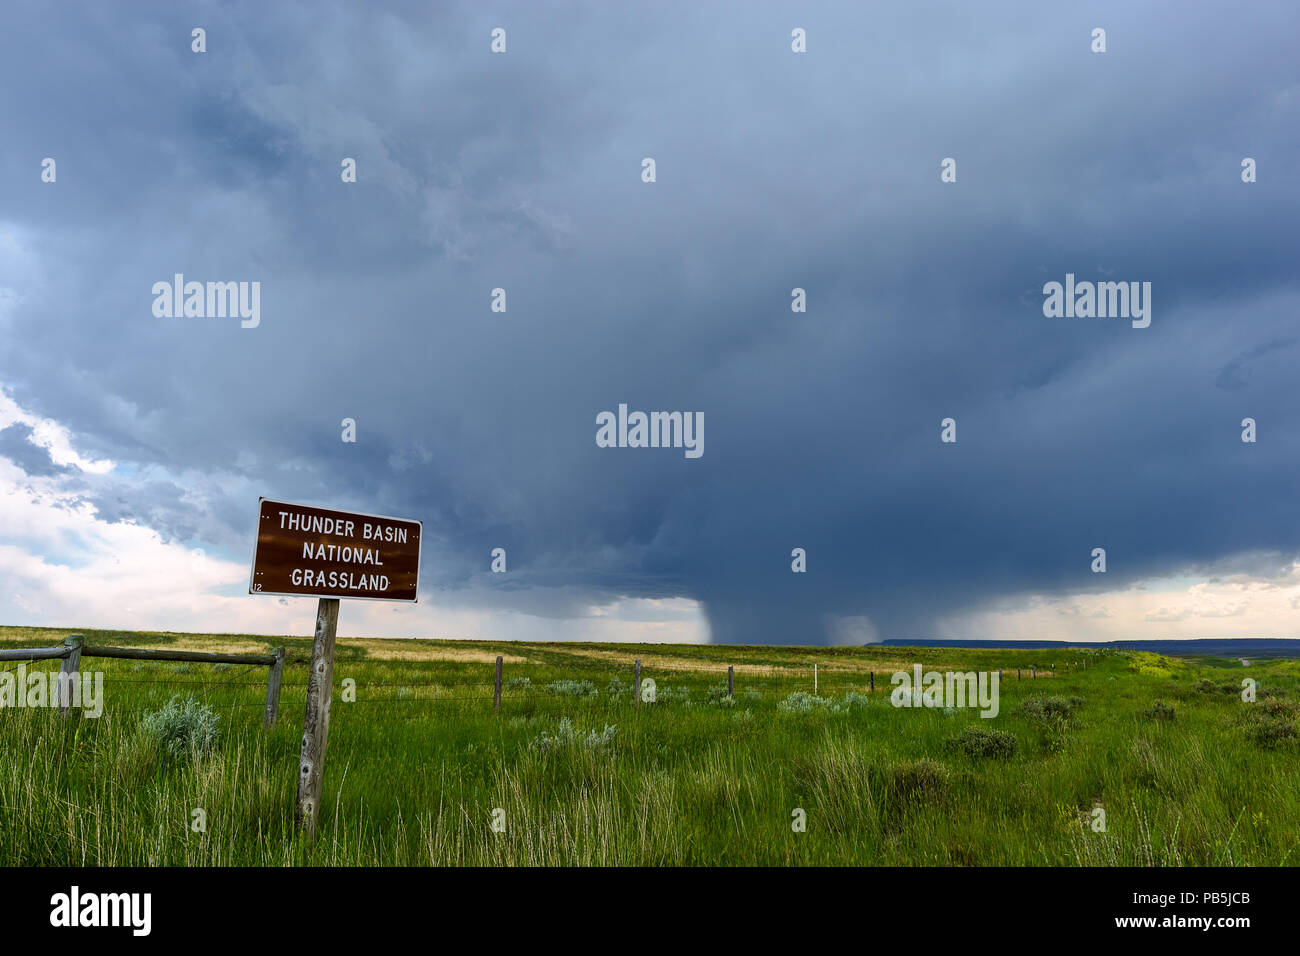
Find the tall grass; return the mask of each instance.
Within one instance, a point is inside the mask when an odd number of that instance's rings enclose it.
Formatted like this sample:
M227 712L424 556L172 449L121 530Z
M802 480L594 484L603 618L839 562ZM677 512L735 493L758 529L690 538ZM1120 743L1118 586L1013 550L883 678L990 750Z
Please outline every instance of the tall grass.
M291 646L278 727L269 733L261 727L262 671L220 688L196 682L230 677L199 667L179 676L168 666L82 661L105 670L106 710L97 721L43 709L0 709L0 862L15 865L573 865L738 864L994 865L1283 865L1296 862L1300 828L1300 753L1293 735L1256 729L1295 722L1299 670L1291 661L1231 669L1222 661L1166 661L1150 655L1090 654L1087 670L1064 670L1080 652L827 649L817 699L798 671L814 653L805 648L648 648L645 653L680 665L649 672L660 686L659 703L635 707L626 673L581 645L477 645L478 650L527 656L510 671L501 715L491 713L491 666L477 660L381 660L341 643L335 680L356 680L357 702L345 703L335 689L318 836L312 843L293 832L293 809L306 673L306 645ZM887 654L969 669L1007 667L999 717L889 706L888 675L876 669L876 693L867 693L867 674ZM167 746L149 729L174 695L191 698L218 715L211 749ZM738 661L736 697L721 705L717 664ZM1261 701L1244 704L1235 690L1242 675L1260 681ZM1105 809L1105 831L1091 829L1093 807ZM796 807L806 813L806 833L791 829ZM504 811L504 832L491 828L497 809ZM1030 660L1039 666L1040 680L1027 679Z

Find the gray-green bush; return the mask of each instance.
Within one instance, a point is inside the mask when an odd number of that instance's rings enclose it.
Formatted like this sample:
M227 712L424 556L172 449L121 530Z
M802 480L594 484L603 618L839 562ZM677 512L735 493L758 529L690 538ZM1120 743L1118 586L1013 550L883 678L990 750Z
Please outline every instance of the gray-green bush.
M544 753L567 749L584 749L598 752L603 750L612 743L616 734L616 725L605 725L603 732L589 731L584 734L576 729L570 718L564 717L560 721L555 733L551 734L544 731L530 744L530 748Z
M202 756L214 748L218 738L218 716L212 709L192 697L173 696L160 710L148 713L141 722L142 734L156 743L161 751L174 758L189 756Z
M973 757L1007 759L1013 756L1017 749L1017 738L1013 733L980 726L966 727L961 733L948 740L949 748Z
M551 694L559 696L586 697L596 696L598 692L592 682L588 680L557 680L546 684L546 691Z

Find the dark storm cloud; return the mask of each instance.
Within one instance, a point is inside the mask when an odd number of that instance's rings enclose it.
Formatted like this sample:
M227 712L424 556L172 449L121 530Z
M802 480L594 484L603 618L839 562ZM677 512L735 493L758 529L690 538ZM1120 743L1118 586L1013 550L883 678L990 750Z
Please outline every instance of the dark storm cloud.
M441 599L558 615L609 595L686 596L705 601L716 640L827 640L827 616L870 617L884 637L925 636L938 616L1008 594L1101 587L1254 552L1294 555L1300 434L1292 416L1298 193L1287 164L1296 153L1300 88L1292 48L1300 17L1288 3L1254 5L1250 16L1178 5L1102 5L1083 13L1020 3L979 5L722 4L521 6L487 13L475 4L274 8L256 4L17 10L0 44L8 138L0 157L0 208L28 239L36 265L0 349L0 375L21 404L70 426L85 454L211 477L200 522L193 499L171 488L97 501L104 514L146 520L172 534L206 533L233 548L252 532L246 483L269 495L425 519L427 576ZM705 412L705 455L595 448L595 415L618 406ZM1066 275L1153 283L1153 324L1044 318L1041 286ZM192 279L262 281L262 323L152 317L150 286L179 272ZM486 574L490 549L508 548L510 575ZM59 160L58 185L37 182L40 157ZM1088 53L1091 27L1107 27L1110 53ZM1087 573L1094 546L1108 548L1109 575ZM208 28L208 54L189 53L190 27ZM508 54L487 52L493 26L509 29ZM808 29L809 54L789 53L791 27ZM939 420L957 418L959 443L939 444ZM1244 416L1259 420L1259 444L1238 441ZM357 158L359 183L339 183L342 157ZM1257 158L1261 181L1241 184L1239 161ZM489 291L507 288L509 312L489 313ZM944 156L958 159L958 183L938 183ZM358 420L358 444L339 442L341 418ZM808 549L809 573L790 574L794 546ZM639 182L641 157L657 159L658 183ZM808 314L789 311L794 286L808 289Z
M67 473L69 468L55 464L47 449L31 440L33 433L30 427L19 422L0 430L0 457L9 459L28 475L35 476L51 476Z
M160 480L147 481L111 482L109 490L85 495L86 500L94 506L99 517L108 522L129 522L154 529L163 541L176 541L186 542L193 538L202 523L191 501L187 501L185 490L173 482Z

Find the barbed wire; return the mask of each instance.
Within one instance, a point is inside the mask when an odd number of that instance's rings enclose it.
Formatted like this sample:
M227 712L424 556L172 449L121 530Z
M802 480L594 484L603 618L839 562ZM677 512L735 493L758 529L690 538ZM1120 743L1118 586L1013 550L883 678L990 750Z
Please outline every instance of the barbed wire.
M232 684L228 681L210 680L193 680L189 679L181 680L159 679L131 679L110 677L116 683L141 684L159 684L172 686L185 685L221 685L255 687L264 688L266 685L264 681L252 681L238 682ZM281 685L285 686L299 686L297 685Z
M674 671L663 673L642 667L641 682L653 681L658 690L653 708L683 704L711 705L729 697L738 705L804 691L824 698L848 693L875 694L885 699L892 691L891 670L828 674L819 680L809 673L734 674L734 689L729 696L727 674L715 671L705 676ZM519 675L500 681L500 715L508 717L573 710L626 709L637 702L632 690L633 675L626 671L570 676ZM497 681L423 680L351 680L362 693L380 689L422 690L431 688L448 693L392 695L345 700L337 696L344 687L331 688L331 705L345 707L353 705L390 709L385 719L406 720L429 718L428 708L453 705L467 711L498 702L495 693L465 695L464 691L497 687ZM265 700L239 700L248 688L265 689L267 681L238 679L266 664L251 664L224 678L117 677L111 668L106 675L111 684L154 685L160 692L165 688L194 686L204 688L199 698L228 713L265 708ZM1014 670L1021 680L1059 676L1048 667L1039 672L1023 665L1019 668L985 668L1009 680ZM109 707L113 713L139 713L157 709L156 697L148 704ZM555 685L588 685L593 693L566 693ZM0 670L3 674L23 665L47 661L35 658L16 662ZM282 691L309 687L308 681L281 682ZM291 693L279 706L301 705L304 700ZM213 700L226 692L235 692L232 699ZM881 687L875 687L875 676L881 677ZM170 662L150 662L151 667Z
M255 667L261 665L251 665L239 671L238 671L231 675L231 677L216 686L220 686L227 684L235 678L243 674L247 673ZM203 692L201 699L206 700L208 696L212 693L215 688Z

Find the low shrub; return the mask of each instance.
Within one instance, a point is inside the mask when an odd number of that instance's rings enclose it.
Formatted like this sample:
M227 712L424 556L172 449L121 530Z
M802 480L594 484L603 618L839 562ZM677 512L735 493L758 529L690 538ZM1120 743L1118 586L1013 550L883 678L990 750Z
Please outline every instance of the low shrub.
M663 685L656 685L656 702L662 703L675 701L682 702L689 701L690 697L690 691L689 687L683 686L675 688Z
M979 726L970 726L948 741L950 748L972 757L1006 759L1014 756L1017 749L1017 737L1012 733Z
M1291 700L1275 697L1260 700L1259 707L1264 713L1273 717L1295 719L1300 713L1300 706Z
M584 697L597 696L597 691L593 683L589 680L577 681L569 679L553 681L546 685L546 691L551 694L559 696Z
M1039 696L1029 698L1023 702L1022 707L1025 713L1034 719L1050 723L1063 723L1069 720L1074 710L1069 699L1058 696Z
M602 732L590 731L584 734L576 729L570 718L564 717L560 721L555 733L551 734L544 731L529 744L530 749L543 753L550 753L566 749L600 752L606 749L614 740L616 733L616 725L606 725Z
M834 709L840 712L846 712L864 708L870 705L871 699L868 695L852 691L848 691L842 700L836 704Z
M709 687L706 693L706 699L708 703L724 708L731 708L736 706L737 702L734 696L730 695L724 685L720 687Z
M1246 732L1249 739L1261 747L1270 748L1277 748L1294 741L1297 736L1296 723L1290 718L1261 714L1248 723Z
M218 736L218 716L211 708L192 697L182 698L178 696L171 698L160 710L147 713L141 723L142 734L156 743L160 751L174 758L189 756L201 756L214 749Z
M891 765L888 772L888 786L891 793L901 806L906 806L937 801L948 793L952 774L946 765L927 757L911 762Z
M777 704L779 710L786 713L808 714L815 711L824 711L830 706L830 700L802 691L798 691L789 695Z
M1198 683L1197 688L1201 693L1212 695L1222 694L1223 695L1235 695L1240 692L1240 687L1230 682L1218 684L1208 678L1203 678Z
M1144 719L1149 720L1158 720L1171 721L1175 719L1175 709L1173 705L1168 704L1161 700L1155 700L1150 708L1140 712L1140 716Z

